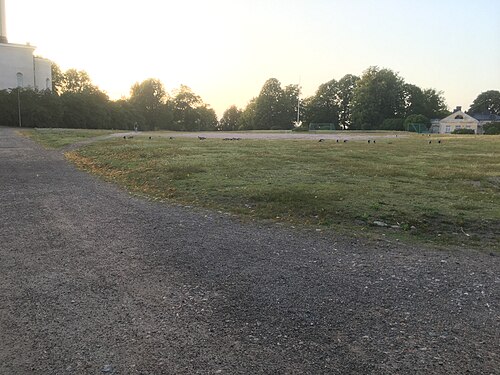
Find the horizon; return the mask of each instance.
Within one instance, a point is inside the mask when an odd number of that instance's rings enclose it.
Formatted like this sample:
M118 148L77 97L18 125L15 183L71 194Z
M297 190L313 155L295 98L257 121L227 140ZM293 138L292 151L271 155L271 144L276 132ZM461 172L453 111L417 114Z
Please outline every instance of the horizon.
M241 1L217 0L210 3L195 0L173 5L144 0L138 8L135 2L111 0L105 3L89 0L78 11L78 16L61 0L36 1L32 0L16 1L6 0L8 42L22 44L28 42L37 47L37 54L49 59L65 70L72 68L86 71L94 83L114 100L129 96L131 86L148 78L159 78L169 92L183 84L188 86L216 111L218 117L232 105L242 108L257 95L267 79L276 78L284 85L301 83L303 97L312 96L320 85L333 79L340 80L346 73L361 76L364 70L371 66L391 69L409 83L442 91L449 110L459 106L467 110L481 92L500 89L500 20L490 15L500 14L500 2L482 0L474 2L445 0L438 4L427 0L414 4L386 0L375 3L359 0L349 2L320 0L310 1L256 1L249 3ZM118 18L114 16L116 9L120 10ZM469 22L463 23L463 17L469 17Z

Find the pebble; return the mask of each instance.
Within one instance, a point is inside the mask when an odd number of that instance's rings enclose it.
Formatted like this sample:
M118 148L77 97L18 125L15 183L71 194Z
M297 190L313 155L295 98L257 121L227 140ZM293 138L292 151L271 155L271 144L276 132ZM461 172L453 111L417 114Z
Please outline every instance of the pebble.
M114 370L112 366L110 365L106 365L102 368L101 372L106 373L112 373Z

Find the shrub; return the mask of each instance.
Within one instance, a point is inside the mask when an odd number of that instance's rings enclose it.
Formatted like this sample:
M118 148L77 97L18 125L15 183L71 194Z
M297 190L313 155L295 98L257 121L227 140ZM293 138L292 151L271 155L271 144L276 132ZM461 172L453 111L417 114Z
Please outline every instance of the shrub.
M426 116L418 114L414 114L409 116L408 116L404 122L404 129L407 131L415 131L415 127L411 125L425 126L426 129L429 129L430 125L430 121Z
M454 134L475 134L475 133L474 129L471 129L464 128L460 129L456 129L451 133Z
M380 127L381 130L390 130L403 131L404 129L404 120L399 118L388 118L390 119L385 119Z
M483 126L484 134L491 135L496 135L500 134L500 122L494 122L486 124Z

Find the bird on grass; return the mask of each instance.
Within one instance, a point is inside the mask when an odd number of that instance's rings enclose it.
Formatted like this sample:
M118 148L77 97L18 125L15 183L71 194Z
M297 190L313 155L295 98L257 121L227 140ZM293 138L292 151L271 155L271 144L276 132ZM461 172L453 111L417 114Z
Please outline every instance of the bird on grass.
M441 144L441 140L438 140L438 144Z
M324 139L319 139L318 143L319 142L324 142L326 140Z
M369 141L368 139L368 143L371 143L370 139Z
M433 142L430 140L427 142L430 144Z
M343 143L347 143L347 140L343 140Z
M206 138L207 137L198 136L198 139L201 140L205 140Z
M173 140L175 138L173 137L169 137L170 140Z

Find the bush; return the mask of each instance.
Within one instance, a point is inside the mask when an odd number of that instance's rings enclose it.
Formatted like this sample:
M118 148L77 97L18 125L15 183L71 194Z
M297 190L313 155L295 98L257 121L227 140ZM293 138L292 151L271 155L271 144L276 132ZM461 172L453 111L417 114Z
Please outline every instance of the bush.
M382 124L379 128L381 130L390 130L403 131L404 129L404 120L399 118L388 118L390 119L385 119Z
M408 116L404 122L404 129L407 131L415 131L414 126L425 126L426 129L429 129L431 124L429 119L426 116L418 114L415 114Z
M465 128L461 129L456 129L451 133L454 134L475 134L475 133L474 129L470 129Z
M483 126L484 134L491 135L499 135L500 133L500 122L494 122L486 124Z

